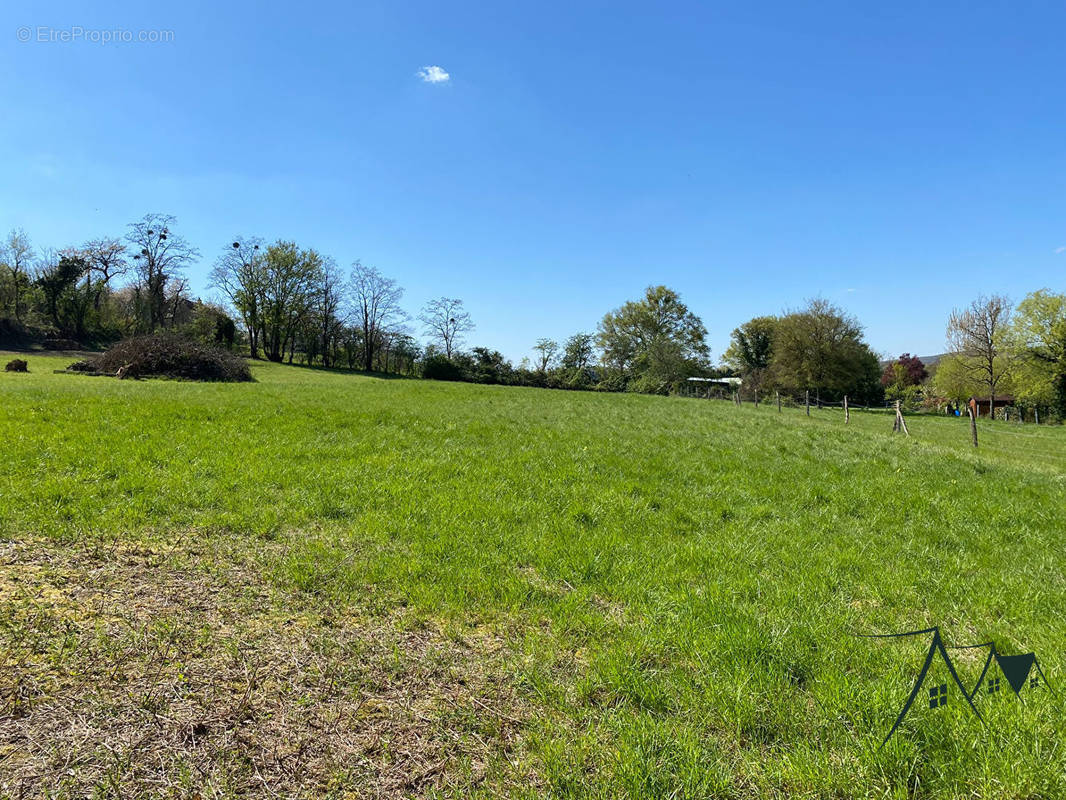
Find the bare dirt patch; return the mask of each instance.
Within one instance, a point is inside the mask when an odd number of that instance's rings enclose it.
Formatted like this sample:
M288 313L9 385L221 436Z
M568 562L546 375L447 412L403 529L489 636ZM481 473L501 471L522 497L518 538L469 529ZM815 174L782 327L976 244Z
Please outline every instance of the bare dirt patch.
M91 547L26 541L0 543L0 796L243 797L388 797L495 793L536 780L523 765L521 730L529 715L506 679L504 642L483 631L447 635L436 624L413 625L400 614L389 619L366 619L277 592L252 564L213 553L116 544Z

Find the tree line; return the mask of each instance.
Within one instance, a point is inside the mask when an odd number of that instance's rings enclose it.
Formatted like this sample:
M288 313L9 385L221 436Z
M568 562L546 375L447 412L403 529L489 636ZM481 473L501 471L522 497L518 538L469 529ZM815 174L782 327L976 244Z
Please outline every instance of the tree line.
M220 309L199 308L188 296L188 283L182 272L199 257L199 252L173 231L173 217L150 215L130 225L125 238L103 237L60 249L35 250L26 232L13 229L0 244L0 332L6 340L37 339L72 342L78 345L94 345L162 328L214 323L216 317L225 317ZM235 337L235 331L223 334Z
M1046 419L1066 420L1066 295L1045 288L1027 294L1017 305L1003 295L980 296L967 307L953 311L946 326L949 352L936 366L932 374L917 384L912 379L897 389L909 394L907 399L938 406L948 403L958 404L972 398L992 412L1003 402L1018 412L1030 411L1037 415L1043 413Z
M876 403L883 399L884 391L880 381L881 373L878 357L863 338L863 328L857 319L823 299L814 299L804 308L782 314L755 317L734 330L723 360L743 381L743 390L749 393L762 392L809 393L813 400L835 402L846 396L857 403Z
M1005 296L978 297L969 306L952 311L946 325L947 353L930 367L908 352L882 366L862 340L859 322L821 300L812 301L805 310L778 316L755 317L734 330L724 360L734 373L743 377L746 390L814 391L835 402L844 394L859 402L900 401L905 408L944 411L962 406L972 398L982 413L993 413L1007 404L1020 415L1029 410L1034 418L1066 420L1066 295L1043 289L1030 293L1016 306Z
M191 298L186 273L202 253L178 233L173 215L149 214L128 226L124 237L103 237L60 249L35 250L24 231L11 231L0 245L0 339L38 338L60 345L95 346L164 328L266 360L498 384L660 393L676 392L690 377L740 376L743 393L810 393L815 400L871 403L899 399L911 406L955 404L970 397L1008 395L1017 403L1066 417L1066 296L1044 289L1030 294L1015 308L1006 297L982 297L951 314L946 331L952 352L930 371L909 353L883 367L865 339L860 321L823 299L814 299L799 309L753 318L734 329L720 365L712 365L705 326L673 289L660 285L606 313L593 331L579 331L562 341L542 337L532 344L531 356L514 365L497 350L483 346L465 347L475 324L460 299L444 297L430 301L413 317L403 309L403 288L376 268L356 261L344 270L331 257L291 241L239 237L220 246L210 273L210 287L218 293L218 303Z

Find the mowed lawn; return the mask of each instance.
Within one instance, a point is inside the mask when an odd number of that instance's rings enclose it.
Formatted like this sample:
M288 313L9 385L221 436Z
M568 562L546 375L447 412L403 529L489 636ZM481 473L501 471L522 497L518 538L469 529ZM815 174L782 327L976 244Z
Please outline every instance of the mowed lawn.
M1066 622L1066 429L982 422L980 450L970 448L967 422L909 417L910 438L894 434L885 414L804 411L677 398L568 392L379 378L276 365L255 366L256 384L217 385L56 375L70 359L30 357L31 375L0 374L0 796L199 796L908 797L1054 798L1066 795ZM984 725L953 695L946 709L930 710L924 689L897 735L879 750L922 665L929 639L873 640L856 636L934 626L949 645L994 641L1003 654L1035 651L1057 692L983 698ZM967 685L979 676L984 652L952 651Z

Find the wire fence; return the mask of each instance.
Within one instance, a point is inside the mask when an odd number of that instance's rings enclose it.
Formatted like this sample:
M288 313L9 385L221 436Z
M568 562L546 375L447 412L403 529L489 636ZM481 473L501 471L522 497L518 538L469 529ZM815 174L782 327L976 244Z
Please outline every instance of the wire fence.
M845 424L850 423L850 412L875 413L893 417L893 430L911 436L905 418L941 418L956 419L969 428L970 442L974 448L982 446L990 450L1057 464L1061 462L1061 455L1047 453L1046 448L1055 444L1052 436L1041 432L1048 426L1039 424L1039 417L1034 410L1030 423L1026 423L1024 410L1008 406L990 409L992 416L981 415L976 401L956 407L951 403L935 411L918 411L905 409L900 401L887 400L883 403L853 403L846 395L840 400L823 400L816 392L813 396L810 392L799 395L777 391L744 390L738 386L707 386L695 385L680 393L684 396L699 399L727 401L737 406L771 407L780 411L786 408L804 410L807 416L824 411L842 411ZM998 424L994 427L985 427L989 420L1012 423L1012 430ZM995 443L1001 436L1010 438L1014 443L1008 448ZM983 439L991 439L979 442L978 419L982 420Z

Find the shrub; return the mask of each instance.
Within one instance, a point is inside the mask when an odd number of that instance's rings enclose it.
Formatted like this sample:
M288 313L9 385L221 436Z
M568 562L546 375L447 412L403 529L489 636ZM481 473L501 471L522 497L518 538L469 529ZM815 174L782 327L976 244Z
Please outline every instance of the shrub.
M28 363L24 360L16 358L7 363L5 367L5 371L10 372L15 372L28 373Z
M921 407L923 398L923 391L921 386L917 385L909 385L905 386L893 385L888 388L885 392L885 399L891 402L899 400L904 411L916 411Z
M621 374L606 374L593 387L595 391L608 392L621 392L626 390L627 386L627 381Z
M444 356L439 354L435 354L426 358L422 365L422 377L428 379L450 381L460 381L464 378L462 369Z
M71 365L73 371L93 371L125 378L165 377L189 380L230 382L251 381L252 377L247 363L237 355L218 347L168 333L164 333L128 339L118 343L98 358Z
M587 368L574 368L561 370L558 378L560 387L565 389L580 390L591 389L595 382L592 372Z
M630 381L626 386L626 391L631 392L649 394L668 395L670 392L671 382L656 376L646 374L638 377L634 380Z

